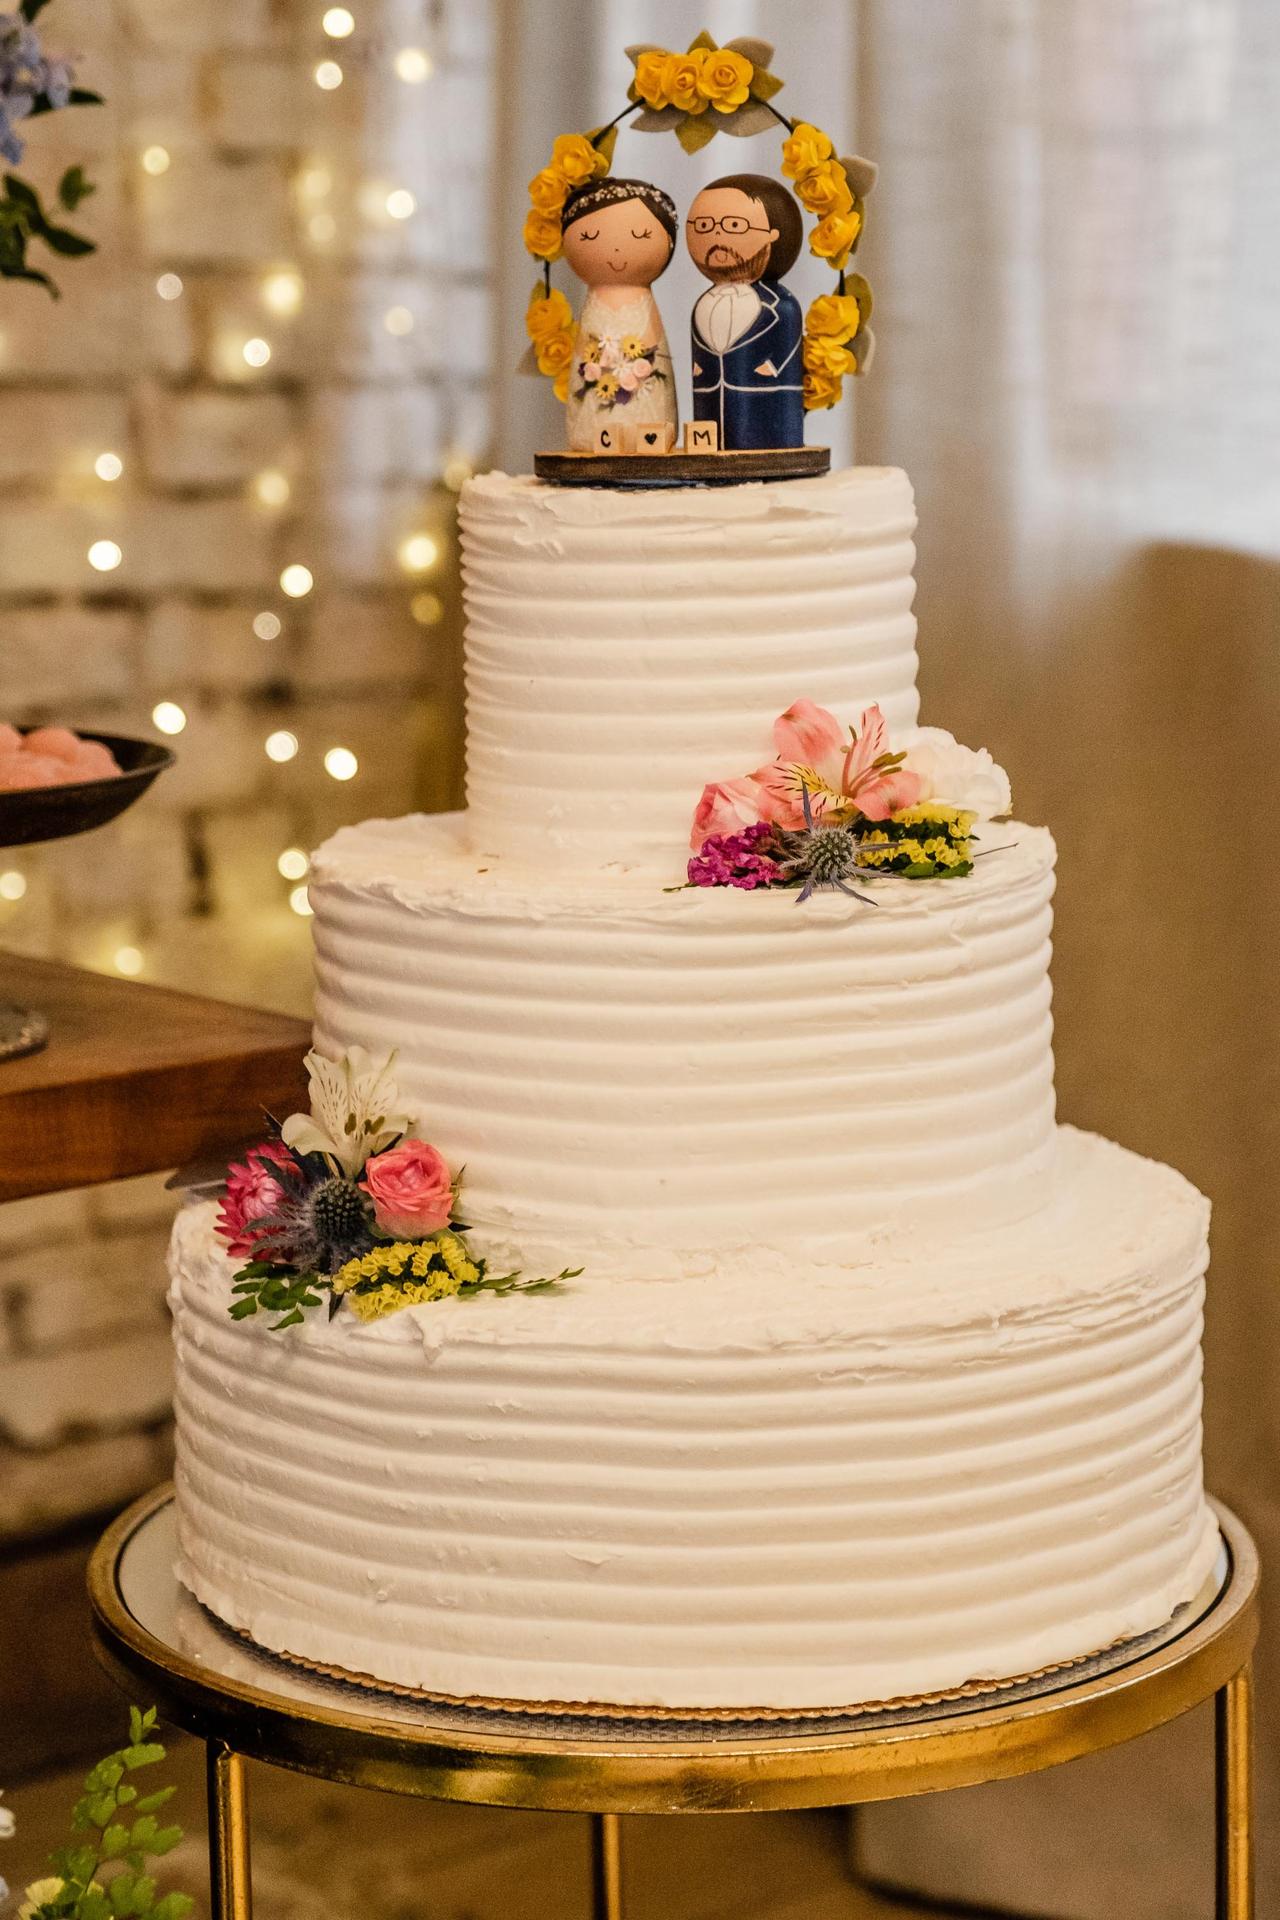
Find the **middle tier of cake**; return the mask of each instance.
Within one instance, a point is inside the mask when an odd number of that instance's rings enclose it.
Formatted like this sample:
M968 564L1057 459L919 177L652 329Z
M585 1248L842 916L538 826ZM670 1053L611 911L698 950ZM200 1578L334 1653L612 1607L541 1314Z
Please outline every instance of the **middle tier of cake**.
M1038 1204L1053 1157L1054 1109L1049 978L1053 843L1043 828L989 824L973 874L957 880L875 880L872 904L840 895L663 889L650 872L546 876L472 852L462 818L412 817L342 830L315 855L316 1045L335 1058L352 1046L397 1054L396 1077L422 1131L465 1176L465 1216L491 1258L532 1272L605 1260L610 1273L658 1277L749 1269L753 1274L878 1257L886 1249L1022 1217Z

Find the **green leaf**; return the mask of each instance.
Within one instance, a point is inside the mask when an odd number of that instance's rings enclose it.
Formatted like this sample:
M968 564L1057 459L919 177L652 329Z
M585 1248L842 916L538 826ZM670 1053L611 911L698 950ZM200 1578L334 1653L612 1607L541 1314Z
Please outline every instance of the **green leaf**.
M617 124L604 128L594 129L587 137L604 157L607 163L611 168L617 143L618 129Z
M709 112L699 116L686 116L676 129L677 139L686 153L692 156L702 149L714 138L717 131L714 114Z
M191 1896L177 1892L171 1892L158 1901L153 1908L150 1920L186 1920L193 1910L194 1902Z
M136 1875L128 1871L119 1873L111 1882L107 1891L112 1915L125 1916L134 1912L134 1894L138 1883Z
M158 1830L158 1824L153 1815L144 1815L135 1821L130 1837L130 1844L135 1848L150 1851Z
M48 0L21 0L19 11L23 19L29 22L34 22L44 7L48 4Z
M154 1835L147 1849L152 1855L158 1857L168 1853L183 1839L183 1828L176 1823L159 1829Z
M106 1893L95 1887L90 1887L83 1892L74 1906L75 1920L112 1920L111 1908Z
M137 1812L142 1813L154 1813L166 1804L178 1790L175 1785L169 1785L149 1795L137 1800ZM121 1790L120 1797L122 1801L126 1792L133 1793L137 1790L125 1788Z
M750 91L755 98L767 102L775 96L784 83L770 72L756 67Z
M40 236L53 252L65 257L80 257L96 251L96 244L85 237L46 221L40 229Z
M107 1826L102 1835L101 1850L104 1857L110 1859L119 1858L124 1854L130 1843L130 1830L118 1821Z
M66 104L70 106L104 105L103 96L89 89L73 87L70 91ZM58 110L46 94L40 94L35 99L27 117L33 117Z
M18 176L7 173L4 177L4 183L9 198L39 221L43 223L43 214L39 197L36 190Z
M126 1770L133 1772L143 1767L159 1763L166 1757L165 1748L160 1743L135 1743L128 1748L123 1750L120 1756Z
M110 1825L117 1810L118 1798L114 1792L101 1795L89 1802L87 1809L89 1821L96 1827L105 1828Z
M118 1806L125 1806L137 1801L138 1796L137 1789L130 1785L122 1785L117 1791L115 1797Z
M83 167L77 165L69 168L65 171L58 185L58 197L61 205L69 211L74 211L81 201L93 194L96 190L95 185L85 175Z

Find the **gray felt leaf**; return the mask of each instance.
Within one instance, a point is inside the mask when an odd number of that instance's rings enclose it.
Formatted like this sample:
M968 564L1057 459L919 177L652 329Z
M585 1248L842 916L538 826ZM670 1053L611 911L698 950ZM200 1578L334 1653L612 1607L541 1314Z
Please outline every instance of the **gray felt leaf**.
M856 336L856 357L858 362L855 377L861 377L870 370L874 358L875 348L875 334L869 327L863 327Z
M860 198L865 198L872 190L878 177L878 164L864 156L839 156L839 163L844 167L850 187L854 194Z
M630 121L631 128L638 131L659 133L669 131L679 126L686 116L679 108L672 106L659 109L645 108Z
M534 347L530 344L518 363L516 369L518 375L538 375L540 370L537 365L536 355Z
M758 68L766 69L770 67L775 51L774 47L761 39L750 36L742 36L725 43L727 48L740 54Z
M665 50L655 43L638 43L627 47L625 51L628 58L635 62L641 54L652 51L660 52Z
M754 101L749 101L729 115L721 117L720 131L739 136L747 136L768 131L779 126L779 121L767 106Z

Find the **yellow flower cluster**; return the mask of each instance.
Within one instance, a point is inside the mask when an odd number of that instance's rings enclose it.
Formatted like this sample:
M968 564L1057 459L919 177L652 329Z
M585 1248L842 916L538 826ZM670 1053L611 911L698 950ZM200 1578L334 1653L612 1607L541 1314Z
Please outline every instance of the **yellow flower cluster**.
M843 376L857 372L857 357L851 346L864 318L858 299L853 294L847 292L820 296L812 302L807 312L803 342L804 382L804 406L808 410L835 406L842 396Z
M796 195L807 210L818 216L818 224L810 240L810 249L817 257L826 259L838 272L845 267L862 229L862 209L849 184L846 169L836 156L830 138L810 123L798 122L783 147L783 172L795 182Z
M968 869L971 863L969 838L976 816L970 811L933 802L923 802L893 813L892 818L894 825L923 828L926 832L894 838L882 827L872 828L859 835L858 864L865 868L882 868L891 864L943 872L959 868Z
M555 260L561 252L561 213L569 192L608 173L610 163L605 153L584 134L559 135L554 141L551 162L529 182L530 208L524 227L524 243L531 255L548 262Z
M547 289L540 282L534 289L526 315L526 330L534 349L538 371L554 379L556 398L566 401L574 351L575 321L569 301L560 289Z
M685 54L653 49L640 54L636 62L634 93L649 107L657 111L673 106L685 114L700 115L710 106L720 113L729 114L746 103L756 71L751 61L731 49L695 45Z
M358 1318L369 1322L407 1305L436 1301L457 1294L461 1287L481 1278L480 1269L467 1253L464 1243L454 1234L446 1230L426 1243L398 1242L376 1248L366 1254L348 1261L333 1278L333 1292L340 1296L350 1293L349 1305ZM362 1282L380 1283L359 1292L350 1291Z

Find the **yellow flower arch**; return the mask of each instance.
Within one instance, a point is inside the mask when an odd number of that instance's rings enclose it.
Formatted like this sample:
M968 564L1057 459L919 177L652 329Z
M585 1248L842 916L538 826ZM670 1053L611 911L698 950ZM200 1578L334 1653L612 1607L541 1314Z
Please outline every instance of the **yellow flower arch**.
M816 221L809 240L810 253L828 262L836 274L835 291L815 298L807 311L802 342L805 409L831 408L842 399L844 377L867 372L874 340L867 325L873 305L867 280L847 270L865 227L865 199L876 179L872 162L838 156L830 136L808 121L790 119L771 104L782 82L767 70L773 51L763 42L743 39L721 47L704 31L683 54L648 46L628 49L635 69L626 107L609 123L588 133L564 134L555 140L550 161L529 183L530 204L523 230L525 248L544 267L526 312L526 327L538 371L553 380L557 399L567 400L576 326L569 300L551 285L550 266L561 253L561 213L571 191L610 173L619 124L633 113L642 131L674 130L686 152L695 152L723 128L742 133L758 131L772 120L785 129L781 171L793 182L797 198Z

